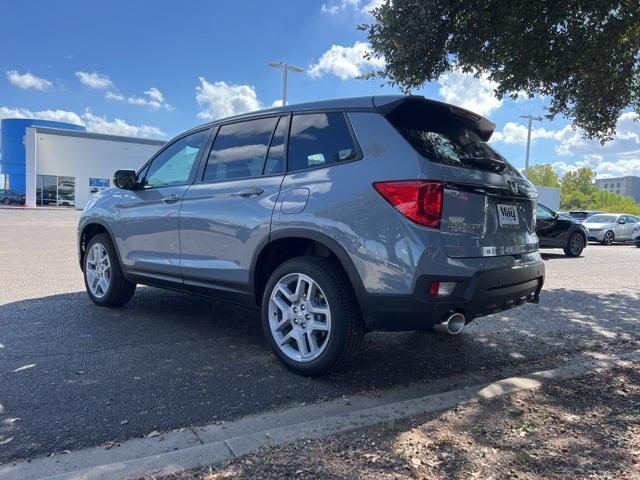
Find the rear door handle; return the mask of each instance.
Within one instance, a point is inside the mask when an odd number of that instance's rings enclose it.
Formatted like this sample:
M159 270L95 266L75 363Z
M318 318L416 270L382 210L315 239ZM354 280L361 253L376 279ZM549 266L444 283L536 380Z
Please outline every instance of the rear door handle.
M265 192L264 191L264 190L260 188L253 188L245 190L244 190L238 193L237 195L246 198L258 196Z
M176 195L171 195L167 197L164 197L162 200L163 203L169 204L174 203L180 200L180 197Z

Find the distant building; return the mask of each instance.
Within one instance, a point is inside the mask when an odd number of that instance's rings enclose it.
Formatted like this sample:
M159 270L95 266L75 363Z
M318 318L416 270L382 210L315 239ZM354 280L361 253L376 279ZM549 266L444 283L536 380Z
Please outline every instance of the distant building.
M636 176L626 176L622 177L599 179L594 180L597 188L613 193L624 195L632 196L636 202L640 203L640 177Z
M111 186L114 171L120 169L137 169L164 145L164 141L87 132L84 126L33 119L1 119L0 124L0 188L11 189L26 195L26 207L57 206L83 208L90 197Z

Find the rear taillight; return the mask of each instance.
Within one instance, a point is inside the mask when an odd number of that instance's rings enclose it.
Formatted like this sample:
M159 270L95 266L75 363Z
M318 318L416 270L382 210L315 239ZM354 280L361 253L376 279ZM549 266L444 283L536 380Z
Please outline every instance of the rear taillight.
M405 216L416 223L433 228L439 228L442 214L443 190L443 183L438 181L414 180L404 181L374 182L374 187L381 195L385 199L395 208Z

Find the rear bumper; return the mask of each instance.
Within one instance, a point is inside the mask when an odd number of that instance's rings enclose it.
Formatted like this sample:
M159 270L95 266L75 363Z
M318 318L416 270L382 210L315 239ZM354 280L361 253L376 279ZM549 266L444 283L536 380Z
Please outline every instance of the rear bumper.
M413 295L367 294L362 306L366 324L370 330L400 331L407 330L429 330L445 316L451 312L462 312L469 322L474 318L502 311L530 302L537 303L544 281L545 269L543 261L531 264L497 269L479 271L470 277L432 277L425 274L418 279ZM428 297L429 286L433 280L460 282L450 297L436 298Z

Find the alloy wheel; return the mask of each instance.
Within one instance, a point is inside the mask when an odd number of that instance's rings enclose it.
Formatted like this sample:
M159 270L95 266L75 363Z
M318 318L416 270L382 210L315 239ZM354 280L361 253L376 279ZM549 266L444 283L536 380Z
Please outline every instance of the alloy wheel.
M612 244L614 240L614 236L612 232L610 231L608 231L605 233L604 240L605 245L610 245Z
M108 291L111 280L111 266L109 256L104 246L99 243L94 243L87 253L86 258L85 273L88 287L93 295L97 298L102 298Z
M270 332L277 346L288 358L298 362L309 362L319 357L327 347L331 333L331 310L325 295L319 285L309 276L299 273L293 273L285 276L277 282L271 293L268 311Z
M572 254L576 256L580 255L584 247L584 242L582 236L578 234L576 234L571 238L570 245L570 249Z

